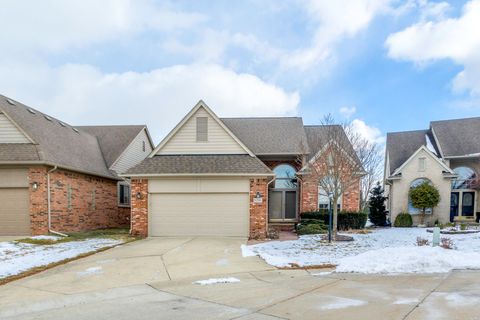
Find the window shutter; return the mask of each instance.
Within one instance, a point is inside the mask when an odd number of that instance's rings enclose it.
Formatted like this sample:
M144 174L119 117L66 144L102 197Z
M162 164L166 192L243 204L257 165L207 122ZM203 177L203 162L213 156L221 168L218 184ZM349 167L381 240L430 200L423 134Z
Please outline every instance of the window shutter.
M208 118L206 117L197 117L196 120L196 137L198 142L204 142L208 141Z

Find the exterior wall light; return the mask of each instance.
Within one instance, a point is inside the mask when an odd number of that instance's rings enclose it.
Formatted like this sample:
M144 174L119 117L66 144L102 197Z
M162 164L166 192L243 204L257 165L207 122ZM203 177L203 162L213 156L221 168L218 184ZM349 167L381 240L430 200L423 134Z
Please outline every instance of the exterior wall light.
M37 182L33 182L32 185L32 189L35 191L39 188L39 184Z
M138 199L142 199L142 193L141 192L137 192L136 194L136 198Z

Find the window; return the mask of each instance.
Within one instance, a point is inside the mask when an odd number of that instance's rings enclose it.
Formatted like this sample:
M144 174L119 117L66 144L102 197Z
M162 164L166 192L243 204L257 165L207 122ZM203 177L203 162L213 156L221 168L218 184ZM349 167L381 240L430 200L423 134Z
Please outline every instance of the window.
M458 176L455 180L452 181L452 189L470 189L474 188L475 184L476 184L477 176L475 171L469 167L461 166L463 167L458 167L453 170Z
M142 141L142 151L145 152L146 150L146 145L145 141Z
M297 188L297 184L296 171L291 165L287 164L281 164L274 168L273 171L276 175L276 179L274 183L274 188L279 189L293 189Z
M429 180L425 178L417 178L419 179L415 179L410 185L410 188L413 188L418 186L424 183L425 182L431 183L430 180ZM413 206L410 197L408 199L408 210L410 214L417 214L421 213L421 209L415 208ZM426 214L428 214L432 213L432 208L427 208L426 210Z
M330 200L326 191L320 186L319 185L318 203L318 207L321 211L322 210L328 211L330 208ZM339 211L341 210L342 196L340 196L337 203L337 210Z
M196 136L197 142L207 142L208 140L208 118L206 117L197 117L196 120Z
M426 170L426 158L423 157L418 159L418 171L422 172Z
M118 187L118 202L119 206L130 206L131 201L130 200L130 185L124 182L119 182Z

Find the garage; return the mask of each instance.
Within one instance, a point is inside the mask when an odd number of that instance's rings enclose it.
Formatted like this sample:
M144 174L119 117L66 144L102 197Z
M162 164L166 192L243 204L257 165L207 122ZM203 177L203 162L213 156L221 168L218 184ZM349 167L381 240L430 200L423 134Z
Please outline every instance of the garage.
M248 237L249 233L249 179L236 178L212 179L207 178L187 179L150 179L148 184L149 196L149 236L219 236Z
M27 169L0 169L0 224L0 236L17 235L30 235L29 201L29 195L27 175Z

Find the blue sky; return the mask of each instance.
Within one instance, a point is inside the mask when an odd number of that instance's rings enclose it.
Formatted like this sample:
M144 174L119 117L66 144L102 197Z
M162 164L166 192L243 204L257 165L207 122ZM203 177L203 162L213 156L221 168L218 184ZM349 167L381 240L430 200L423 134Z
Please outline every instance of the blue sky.
M0 54L0 87L2 93L73 124L128 124L147 123L157 143L200 98L221 116L271 116L300 115L307 124L318 123L325 113L332 113L340 121L353 121L359 131L373 141L382 142L386 132L426 128L431 120L477 116L480 109L480 31L480 4L480 0L461 1L393 0L284 1L264 0L232 1L156 1L104 0L31 2L6 0L0 13L4 26L0 31L3 50Z

